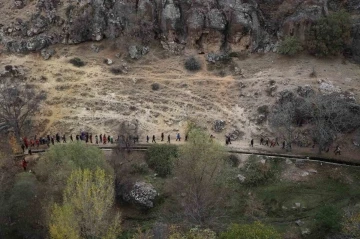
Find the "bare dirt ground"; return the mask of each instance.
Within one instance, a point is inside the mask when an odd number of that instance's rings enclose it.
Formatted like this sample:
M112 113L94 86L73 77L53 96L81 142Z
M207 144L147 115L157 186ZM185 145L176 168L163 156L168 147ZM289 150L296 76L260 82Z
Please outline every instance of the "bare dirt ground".
M256 125L257 107L264 105L271 105L277 98L268 96L267 91L270 80L275 80L278 92L284 89L294 89L298 86L311 85L315 89L319 89L319 80L331 82L342 90L353 92L358 98L360 90L360 66L340 59L316 59L305 55L294 58L289 58L275 54L253 55L234 59L234 64L241 69L242 75L235 75L229 70L224 70L222 76L207 68L204 55L196 55L202 62L202 70L196 73L191 73L185 70L183 65L186 58L196 52L188 52L183 56L170 56L156 46L151 47L150 53L137 61L128 59L126 49L114 49L105 41L100 44L103 49L97 54L91 50L91 42L73 46L55 46L56 55L46 62L38 53L21 56L1 54L1 65L17 65L27 74L29 81L48 93L48 99L43 103L41 111L37 118L36 134L54 134L58 132L68 134L76 134L82 130L98 134L102 133L117 135L119 122L138 120L142 135L140 141L144 142L146 135L156 135L158 139L161 133L170 134L175 140L175 132L180 132L183 136L188 120L194 120L222 142L225 134L238 130L243 133L241 140L235 141L232 146L238 148L248 148L251 137L259 140L259 135L275 138L278 132L270 132L267 125ZM220 133L216 133L212 130L213 120L224 120L227 127ZM87 63L83 68L75 67L68 61L74 57L79 57ZM110 72L111 67L128 68L127 74L115 75ZM115 63L109 67L103 62L106 57L112 59ZM160 89L155 91L150 87L154 83L159 83ZM315 78L309 77L314 68L317 74ZM120 59L114 56L121 53Z

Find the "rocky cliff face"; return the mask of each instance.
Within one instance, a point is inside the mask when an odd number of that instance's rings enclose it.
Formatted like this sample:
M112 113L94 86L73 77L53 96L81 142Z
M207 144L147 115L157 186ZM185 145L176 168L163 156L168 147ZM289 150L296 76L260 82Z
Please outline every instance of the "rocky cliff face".
M354 16L353 39L350 49L355 59L360 60L360 28L359 24L360 4L358 0L217 0L71 0L67 1L53 0L39 0L35 2L27 0L13 0L12 4L8 6L2 6L2 11L6 8L17 9L18 16L11 21L7 20L1 23L1 40L10 52L24 52L40 50L49 45L59 43L74 44L86 41L99 41L105 38L135 37L143 41L160 40L163 46L174 45L181 49L185 47L197 49L204 52L224 50L260 52L267 52L275 49L278 40L287 35L295 35L305 41L305 33L312 23L328 12L346 8ZM22 17L22 13L32 11L31 18Z

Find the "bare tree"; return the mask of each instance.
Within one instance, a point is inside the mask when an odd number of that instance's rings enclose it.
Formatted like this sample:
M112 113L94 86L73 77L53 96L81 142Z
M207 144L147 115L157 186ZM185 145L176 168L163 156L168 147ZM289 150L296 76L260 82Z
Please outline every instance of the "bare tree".
M285 100L281 100L275 104L269 118L270 125L274 126L284 132L285 138L288 143L287 150L291 150L291 143L293 140L295 130L305 122L309 122L309 126L312 131L312 137L314 141L319 147L319 154L324 150L328 149L329 147L336 139L339 133L348 133L360 128L360 105L353 100L349 99L338 93L328 94L329 95L319 94L313 94L307 97L294 97L293 94Z
M332 94L328 95L316 95L307 99L307 107L311 115L310 122L312 123L313 137L319 146L319 155L324 150L328 148L337 137L338 133L348 133L353 131L360 127L360 105L343 97L338 94Z
M18 141L22 133L23 133L24 127L31 119L39 109L40 104L47 96L43 93L36 93L34 87L15 78L0 78L0 121L1 129L12 129Z
M286 145L286 149L287 151L291 151L291 144L293 140L294 134L295 131L297 126L294 122L296 115L296 106L295 104L292 100L288 102L285 102L275 105L269 117L269 122L273 127L277 128L282 132L287 143Z
M181 209L178 216L186 222L203 226L216 223L225 213L221 207L226 196L226 188L222 183L225 171L225 156L223 147L211 141L205 133L197 129L193 129L189 134L189 139L187 144L183 145L180 149L179 156L175 162L174 173L174 179L168 185L171 195L175 195L176 207Z

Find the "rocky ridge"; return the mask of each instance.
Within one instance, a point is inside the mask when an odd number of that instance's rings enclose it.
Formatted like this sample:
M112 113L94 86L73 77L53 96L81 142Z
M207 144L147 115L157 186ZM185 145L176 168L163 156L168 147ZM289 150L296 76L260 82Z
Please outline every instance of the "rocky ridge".
M99 41L105 38L128 38L146 42L154 40L161 41L164 48L178 53L185 48L194 48L202 52L215 52L223 50L259 52L268 52L276 49L278 41L288 35L295 35L305 41L305 33L314 21L330 11L336 11L345 7L352 15L353 21L352 42L349 46L349 51L355 60L360 60L360 3L356 0L343 1L339 0L276 0L136 0L72 0L64 2L57 0L39 0L35 2L24 0L14 0L10 5L2 6L2 11L16 9L17 15L11 20L5 18L1 24L0 40L9 52L23 53L38 51L56 43L75 44L87 41ZM23 17L25 12L30 13L30 17Z

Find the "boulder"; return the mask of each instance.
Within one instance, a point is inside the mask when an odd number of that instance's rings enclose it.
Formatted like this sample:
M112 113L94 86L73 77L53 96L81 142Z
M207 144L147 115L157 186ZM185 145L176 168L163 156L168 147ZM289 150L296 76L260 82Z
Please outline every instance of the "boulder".
M110 59L108 58L104 60L105 64L110 65L114 64L112 63L114 62Z
M323 94L329 94L336 93L340 93L341 91L340 87L337 87L332 84L332 82L328 81L330 82L321 81L319 88L320 92Z
M240 182L240 183L244 183L246 179L246 177L240 174L239 175L238 173L237 178Z
M214 63L222 61L226 61L230 59L228 55L229 54L223 53L215 53L211 52L206 55L206 60L211 63Z
M185 45L176 43L177 42L171 42L161 41L162 48L174 55L182 55L185 49Z
M245 133L236 129L234 130L227 135L230 137L231 141L234 141L242 138L245 134Z
M139 59L143 56L147 54L149 51L149 47L143 46L139 46L133 45L129 47L128 51L130 58L135 59Z
M301 226L304 225L304 222L300 220L296 220L298 221L295 221L295 223L297 226Z
M56 53L54 49L42 49L40 53L44 60L48 60L49 59Z
M134 184L126 185L127 186L121 185L118 193L119 193L122 199L126 202L128 202L139 206L143 208L149 209L154 207L154 201L158 193L152 185L148 183L142 182L135 182Z
M301 230L301 234L304 236L309 235L311 233L310 229L306 228L304 228Z
M225 128L226 122L222 120L215 120L213 124L213 130L216 132L220 132Z

